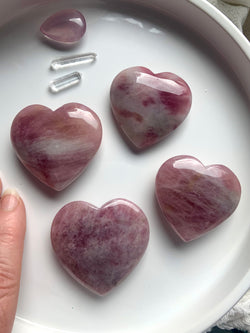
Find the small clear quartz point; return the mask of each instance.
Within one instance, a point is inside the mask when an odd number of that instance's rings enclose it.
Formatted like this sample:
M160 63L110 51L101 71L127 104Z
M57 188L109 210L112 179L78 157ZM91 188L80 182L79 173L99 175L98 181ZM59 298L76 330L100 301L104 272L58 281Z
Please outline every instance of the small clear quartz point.
M84 64L90 63L95 61L97 56L97 54L95 53L87 53L83 54L77 55L66 57L65 57L53 60L50 65L51 69L56 70L62 69L68 67Z
M54 80L50 83L49 88L52 93L57 93L63 90L71 87L75 85L80 83L81 79L81 74L78 72L74 72L69 74L68 74L58 78Z

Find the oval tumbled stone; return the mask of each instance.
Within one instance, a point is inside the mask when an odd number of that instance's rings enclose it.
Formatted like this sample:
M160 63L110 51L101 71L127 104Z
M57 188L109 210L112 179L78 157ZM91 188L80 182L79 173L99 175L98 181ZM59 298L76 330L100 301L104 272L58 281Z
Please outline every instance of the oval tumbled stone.
M83 15L79 11L72 9L66 9L55 13L46 19L44 23L41 25L40 30L44 37L55 43L62 45L68 46L76 44L82 38L86 31L86 21Z

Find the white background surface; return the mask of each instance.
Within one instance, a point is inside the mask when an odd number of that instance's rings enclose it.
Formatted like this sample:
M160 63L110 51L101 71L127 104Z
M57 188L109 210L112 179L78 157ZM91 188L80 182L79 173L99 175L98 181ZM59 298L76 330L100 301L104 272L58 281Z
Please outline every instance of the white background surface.
M86 6L79 1L67 1L44 6L3 27L0 32L1 48L1 126L0 139L1 173L4 187L17 187L25 201L28 218L20 296L14 333L38 333L39 325L46 326L40 329L43 333L60 331L73 332L169 332L173 333L199 332L210 325L232 306L247 288L250 280L249 269L249 200L250 190L249 167L250 162L249 139L250 118L247 101L238 80L221 58L206 41L166 15L146 9L141 5L136 8L131 5L105 6L101 4ZM102 298L94 296L78 285L60 267L53 254L50 243L50 228L54 215L64 204L74 200L84 200L98 206L118 196L133 201L142 208L149 220L151 233L149 245L145 255L140 263L127 279L107 296ZM62 193L55 193L39 183L17 161L9 140L9 130L14 116L23 108L31 104L42 104L55 109L68 102L80 102L92 108L100 117L103 127L103 141L99 151L87 170L78 180ZM183 243L169 230L164 229L154 196L154 180L158 169L165 160L179 154L187 154L195 156L205 164L219 163L228 166L237 174L242 186L242 198L238 208L231 218L213 231L200 239L188 244ZM109 87L115 75L124 68L138 65L148 67L154 72L172 71L188 82L193 93L193 104L188 118L171 136L153 148L139 154L133 153L122 139L112 119L109 103ZM63 51L54 49L40 39L38 32L40 25L48 15L61 8L68 8L69 4L84 13L87 23L87 32L81 44L75 50ZM83 80L80 85L57 95L49 94L48 87L49 81L69 71L53 72L49 70L50 62L55 58L80 52L97 52L98 58L94 64L72 69L83 73Z

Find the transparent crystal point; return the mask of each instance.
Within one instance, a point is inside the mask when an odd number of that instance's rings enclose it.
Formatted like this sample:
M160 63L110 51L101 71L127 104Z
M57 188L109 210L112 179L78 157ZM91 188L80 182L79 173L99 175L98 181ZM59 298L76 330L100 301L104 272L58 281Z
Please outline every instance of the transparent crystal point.
M85 64L90 63L95 61L97 56L96 53L84 53L86 54L82 54L65 57L59 58L52 61L50 67L52 68L50 69L57 70L62 69L68 67Z
M71 87L75 85L80 83L81 79L81 74L78 72L74 72L69 74L68 74L58 78L54 80L50 83L49 88L52 93L57 93L61 91Z

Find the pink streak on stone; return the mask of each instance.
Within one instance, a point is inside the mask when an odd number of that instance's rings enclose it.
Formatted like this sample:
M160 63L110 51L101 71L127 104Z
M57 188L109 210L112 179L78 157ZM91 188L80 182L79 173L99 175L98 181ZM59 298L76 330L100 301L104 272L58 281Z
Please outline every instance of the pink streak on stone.
M101 123L97 115L90 108L78 103L67 103L54 112L47 107L40 105L32 105L25 108L19 112L13 121L11 129L11 137L12 143L18 157L24 166L36 177L42 182L48 186L58 191L62 190L72 183L85 169L98 150L102 139L102 128Z
M99 295L103 295L107 293L124 279L134 268L140 260L147 247L149 236L149 227L147 219L141 209L132 202L122 199L115 199L98 208L84 201L78 201L72 202L64 206L56 215L53 221L51 229L51 239L54 250L60 262L67 272L82 285L91 291Z
M236 209L240 200L241 194L241 187L237 177L232 171L225 166L219 165L204 166L200 161L191 156L182 155L171 158L164 163L160 168L156 177L156 196L160 207L166 220L180 237L183 240L187 242L195 239L217 226L229 217Z
M84 17L79 11L72 9L65 9L67 10L62 10L54 14L47 18L40 28L41 33L47 38L52 41L61 45L71 45L77 43L82 38L86 31L86 22Z
M192 101L192 96L190 88L183 79L172 73L167 72L155 74L145 67L131 67L120 72L114 79L111 86L110 93L111 107L118 126L126 136L129 142L133 144L138 149L144 149L162 140L180 125L189 113Z

